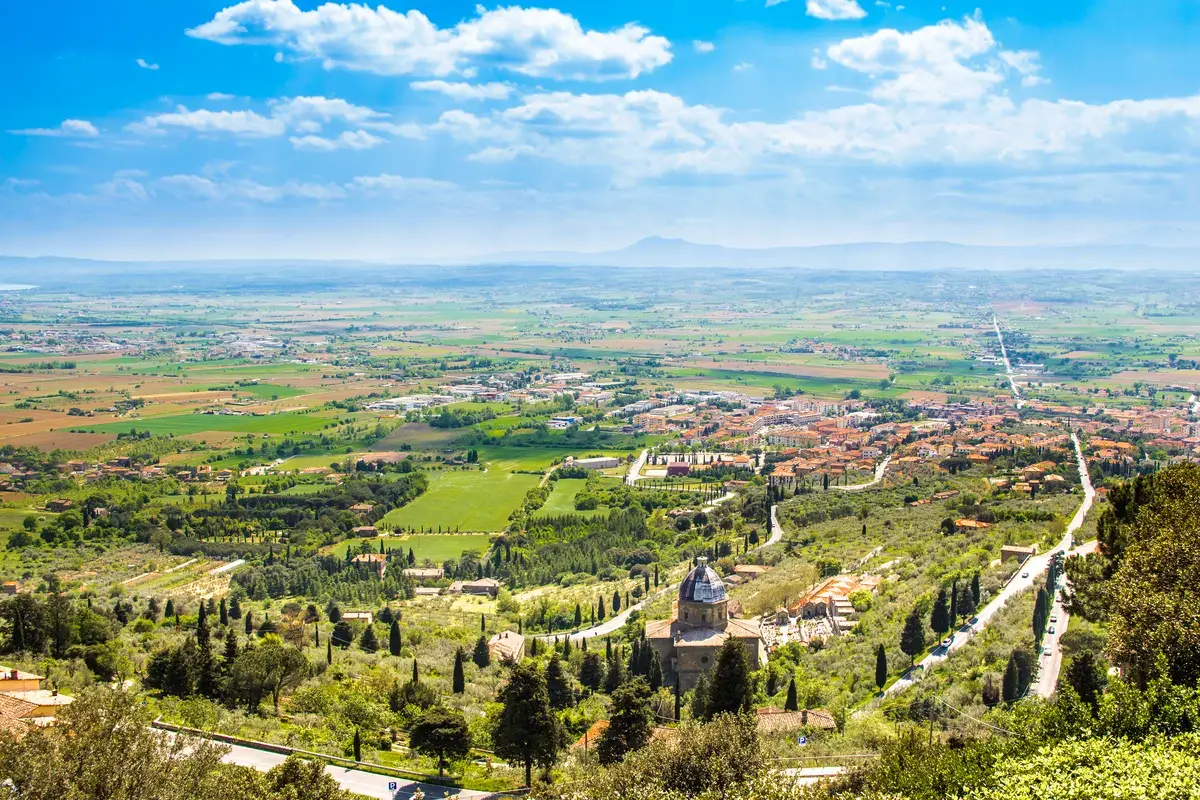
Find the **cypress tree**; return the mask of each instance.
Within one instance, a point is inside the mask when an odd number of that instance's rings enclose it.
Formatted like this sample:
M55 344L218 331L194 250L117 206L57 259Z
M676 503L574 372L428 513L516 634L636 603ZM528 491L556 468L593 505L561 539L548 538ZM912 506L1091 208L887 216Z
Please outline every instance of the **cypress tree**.
M247 636L251 635L254 631L252 612L247 611L245 615L244 626L245 632Z
M223 657L223 668L227 671L239 655L239 650L237 634L231 627L226 633Z
M176 616L176 613L174 603L172 598L168 598L165 605L164 612L164 617L170 618Z
M354 759L357 763L362 761L361 752L361 735L359 730L356 726L353 739L353 751Z
M580 683L588 689L594 692L598 691L603 687L606 674L603 661L598 653L589 652L585 654L580 666L579 677Z
M605 619L606 613L604 601L602 596L598 601L597 619L602 621Z
M728 638L718 653L711 678L706 705L706 713L708 717L723 713L746 713L751 709L752 699L752 687L750 679L750 667L745 648L738 639Z
M947 594L944 588L940 588L936 600L931 613L930 624L931 629L940 636L944 636L950 627L950 623Z
M951 599L949 606L949 610L952 628L957 626L958 596L957 581L954 581L952 585Z
M798 699L795 679L794 677L790 680L785 705L785 711L798 711Z
M973 574L971 585L971 594L975 607L978 608L981 598L980 575L978 571Z
M614 590L613 594L611 607L614 614L619 613L621 606L621 599L619 590Z
M456 694L461 694L465 692L465 683L464 654L461 648L455 650L455 659L453 671L452 692Z
M649 686L652 692L656 692L662 687L664 678L660 658L657 651L650 650L650 666L648 672L648 680Z
M473 654L473 660L477 667L482 669L488 667L491 662L490 651L487 645L487 640L482 634L476 642Z
M888 667L885 649L882 643L878 645L876 653L876 664L875 681L878 688L882 691L887 680L888 672Z
M390 626L389 631L388 647L390 655L398 657L400 655L402 647L402 634L397 620L393 619Z
M674 720L677 722L681 721L681 689L680 680L677 674L674 689Z
M564 659L569 661L571 653L570 635L564 637L562 649L562 656Z
M487 629L486 622L486 615L481 613L481 632L485 634Z
M708 712L707 703L709 691L708 681L706 675L702 674L699 678L693 690L690 705L691 717L695 720L703 720L708 718Z
M1018 689L1018 668L1015 657L1015 651L1011 653L1004 672L1002 686L1002 699L1007 703L1012 703L1017 699Z
M578 628L582 626L582 612L580 604L576 603L575 609L574 622L575 627Z
M379 649L379 645L377 637L375 633L374 625L367 625L360 639L360 647L364 652L373 653Z
M242 615L242 611L238 597L235 594L230 601L228 614L230 619L239 619Z
M539 638L533 637L530 652L530 657L538 657L540 650Z
M224 597L220 599L219 608L219 622L221 626L227 626L229 620L228 611L225 598Z
M331 665L333 660L332 640L327 640L327 664Z
M419 675L418 662L414 657L412 668L412 676L411 681L414 685L419 683Z
M910 665L917 655L924 650L925 644L924 624L919 611L914 607L907 618L901 636L900 645L902 652L910 656Z

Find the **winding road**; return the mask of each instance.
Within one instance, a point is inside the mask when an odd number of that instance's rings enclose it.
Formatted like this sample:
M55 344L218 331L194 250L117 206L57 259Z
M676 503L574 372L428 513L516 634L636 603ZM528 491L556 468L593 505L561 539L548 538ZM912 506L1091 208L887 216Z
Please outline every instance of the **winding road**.
M1051 617L1054 621L1049 625L1043 641L1044 646L1049 655L1043 656L1040 661L1036 678L1029 693L1048 699L1055 693L1062 664L1062 653L1059 643L1069 624L1069 613L1061 599L1061 592L1055 591ZM1098 540L1092 540L1069 551L1068 556L1088 554L1097 550ZM1048 628L1053 628L1054 632L1050 633Z
M876 467L874 477L870 482L849 486L831 486L830 488L835 489L840 491L855 492L861 491L878 484L882 481L887 468L891 462L892 455L888 454L882 462Z

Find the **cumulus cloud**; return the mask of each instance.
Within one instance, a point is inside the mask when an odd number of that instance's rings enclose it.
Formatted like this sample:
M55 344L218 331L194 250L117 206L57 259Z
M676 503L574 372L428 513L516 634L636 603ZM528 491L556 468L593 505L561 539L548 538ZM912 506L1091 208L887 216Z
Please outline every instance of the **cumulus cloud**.
M429 80L410 83L410 88L419 91L437 92L457 100L503 100L508 98L513 91L513 87L508 84L495 82L480 84L474 84L466 82L450 82L443 80Z
M444 192L458 188L452 183L433 179L386 174L356 177L344 183L322 183L291 181L275 185L269 185L246 179L216 178L193 174L177 174L163 177L153 182L155 189L183 199L211 201L239 201L259 203L277 203L292 200L332 202L354 197L399 196L433 192Z
M1097 105L1071 101L1028 100L1019 105L1000 95L982 103L958 105L864 103L802 114L780 122L731 121L723 108L690 104L673 95L649 90L622 94L543 93L525 96L519 105L483 115L458 110L444 113L431 129L476 147L471 159L490 163L537 157L567 165L608 168L618 183L627 184L672 173L743 175L750 172L792 172L811 163L870 162L889 165L936 164L1076 167L1096 164L1114 167L1154 166L1200 157L1200 96L1152 100L1123 100Z
M909 102L939 104L979 100L1004 80L997 61L980 58L995 50L996 42L990 30L980 19L968 17L960 23L948 20L907 33L885 28L868 35L846 39L827 48L826 56L832 62L876 80L870 92L876 99L892 102Z
M232 100L234 99L234 95L220 92L212 92L205 96L210 101L218 102Z
M360 150L368 150L383 144L387 141L364 130L344 131L340 136L332 139L314 135L290 138L290 142L297 150L320 151L328 152L341 149Z
M75 119L66 119L57 128L35 128L10 130L9 133L18 135L48 137L87 138L93 138L99 136L99 130L90 121Z
M855 20L864 18L867 14L855 0L807 0L806 9L807 15L815 18L834 21L847 20Z
M326 69L342 68L386 75L472 76L482 66L504 69L532 77L573 80L633 78L667 64L673 57L668 40L632 23L611 31L585 30L575 18L559 10L510 7L487 10L480 6L476 17L442 29L416 9L401 14L386 7L327 2L310 11L303 11L291 0L246 0L218 11L212 20L187 31L187 35L224 44L265 44L296 58L320 60Z
M1006 65L1017 72L1021 77L1022 86L1032 87L1049 82L1039 74L1041 69L1040 54L1035 51L1021 50L1023 51L1001 51L998 56Z
M159 65L155 63L151 63L142 58L137 58L135 63L141 68L146 70L155 71L159 70Z
M165 135L170 129L185 130L205 134L227 134L239 137L260 138L280 136L287 130L283 120L265 117L251 110L215 111L204 109L191 110L180 104L174 112L150 115L126 127L130 132L146 135Z
M695 52L703 54L712 53L715 49L715 45L713 42L700 40L694 40L692 43Z

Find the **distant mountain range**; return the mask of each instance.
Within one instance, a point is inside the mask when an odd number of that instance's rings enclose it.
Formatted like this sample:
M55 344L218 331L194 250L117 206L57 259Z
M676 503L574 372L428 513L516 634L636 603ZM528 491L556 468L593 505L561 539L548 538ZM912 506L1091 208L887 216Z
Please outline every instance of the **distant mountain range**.
M1041 268L1192 269L1200 267L1200 247L1153 247L1135 244L1036 246L979 246L946 242L860 243L751 249L699 244L680 239L649 237L620 250L589 253L573 252L511 252L449 261L454 264L510 264L531 265L641 267L732 267L873 270L1019 269Z
M1043 246L979 246L936 241L896 243L873 242L752 249L700 244L680 239L648 237L622 249L598 252L552 251L507 252L469 257L402 259L381 261L301 259L260 259L108 261L47 256L31 258L0 256L0 281L45 283L50 275L61 281L72 276L94 278L104 274L147 275L169 271L182 275L200 272L272 274L278 276L307 268L353 272L392 267L516 265L530 267L715 268L782 268L828 270L916 271L1056 269L1200 269L1200 247L1155 247L1138 244L1103 244Z

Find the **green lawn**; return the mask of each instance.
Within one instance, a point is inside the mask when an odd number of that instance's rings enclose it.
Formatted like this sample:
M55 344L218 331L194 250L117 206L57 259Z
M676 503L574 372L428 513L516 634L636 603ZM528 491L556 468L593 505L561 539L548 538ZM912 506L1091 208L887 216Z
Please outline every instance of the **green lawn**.
M576 496L584 487L587 481L583 479L559 479L555 484L550 496L544 506L537 512L536 516L555 516L569 514L577 514L585 516L592 516L607 513L607 509L598 509L587 511L576 511L574 505Z
M120 433L135 429L158 435L172 434L177 435L194 434L214 431L244 433L313 433L321 430L332 420L328 417L296 413L282 413L273 415L251 416L196 414L182 414L123 421L78 428L89 432Z
M418 564L427 558L439 564L449 559L456 559L466 550L475 550L481 553L486 551L490 543L490 536L486 534L414 534L382 537L387 549L403 549L406 554L411 547ZM342 558L351 545L358 547L365 541L370 542L373 552L378 552L381 537L371 539L351 539L333 546L331 553Z
M390 512L383 518L382 524L397 527L409 527L469 531L501 531L507 525L509 514L519 506L526 492L539 482L537 475L515 474L509 469L500 468L490 463L488 472L473 470L437 471L430 473L430 486L426 492L408 505Z

